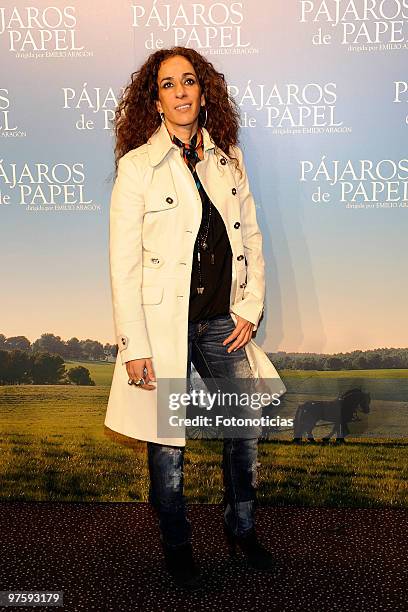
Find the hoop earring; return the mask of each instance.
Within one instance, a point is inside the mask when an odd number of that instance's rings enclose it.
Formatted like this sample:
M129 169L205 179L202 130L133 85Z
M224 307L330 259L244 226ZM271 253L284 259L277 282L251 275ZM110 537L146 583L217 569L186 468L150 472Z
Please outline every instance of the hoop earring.
M202 125L203 128L206 124L207 122L207 110L206 105L200 107L202 108L200 109L204 108L205 112L205 120L203 124Z

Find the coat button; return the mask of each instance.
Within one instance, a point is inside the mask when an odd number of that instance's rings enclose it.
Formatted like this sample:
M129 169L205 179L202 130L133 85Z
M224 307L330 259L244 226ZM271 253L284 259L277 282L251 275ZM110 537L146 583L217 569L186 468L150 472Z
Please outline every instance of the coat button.
M170 196L166 198L166 202L170 203L169 204L173 203L173 200Z
M160 260L157 258L151 258L151 261L155 264L159 263Z
M226 164L226 159L223 157L221 157L220 162L223 166L224 165Z
M234 228L237 229L240 227L240 222L236 222L234 225Z
M236 190L235 186L233 189L232 187L232 194L235 195L236 195L237 190Z
M243 259L244 257L244 255L240 255L237 257L237 261L238 259L239 261Z
M242 283L240 284L240 288L245 288L247 284L245 281L244 283Z

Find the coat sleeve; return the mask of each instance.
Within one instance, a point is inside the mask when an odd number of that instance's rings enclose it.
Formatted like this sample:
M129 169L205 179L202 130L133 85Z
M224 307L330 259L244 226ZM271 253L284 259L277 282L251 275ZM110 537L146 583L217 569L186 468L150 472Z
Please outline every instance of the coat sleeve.
M255 202L251 192L241 149L237 145L233 149L242 173L241 179L238 170L234 169L236 176L237 190L240 201L241 224L244 252L247 264L247 283L241 300L230 307L231 311L254 324L254 332L257 328L264 309L265 287L265 267L262 249L262 236L257 222Z
M114 321L116 336L122 364L133 359L153 357L146 328L142 299L141 287L142 283L142 232L144 208L144 198L142 186L142 179L137 164L127 154L119 160L117 176L112 190L110 206L109 241L109 254L111 285Z

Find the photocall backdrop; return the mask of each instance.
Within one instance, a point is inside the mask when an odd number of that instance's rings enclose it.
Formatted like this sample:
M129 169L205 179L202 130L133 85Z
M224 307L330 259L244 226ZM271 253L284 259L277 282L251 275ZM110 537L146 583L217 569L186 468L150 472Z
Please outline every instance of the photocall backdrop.
M407 0L327 0L252 2L172 2L90 1L50 2L35 0L32 4L4 2L0 9L1 82L0 87L0 222L2 286L0 332L7 337L23 335L32 342L48 331L66 340L73 337L115 344L109 274L109 202L113 183L114 141L110 123L121 90L152 51L177 45L194 47L222 71L241 112L240 138L264 242L267 286L265 316L255 339L266 351L333 353L408 346L406 260L408 205L408 158L407 154L408 92L407 60L408 8Z

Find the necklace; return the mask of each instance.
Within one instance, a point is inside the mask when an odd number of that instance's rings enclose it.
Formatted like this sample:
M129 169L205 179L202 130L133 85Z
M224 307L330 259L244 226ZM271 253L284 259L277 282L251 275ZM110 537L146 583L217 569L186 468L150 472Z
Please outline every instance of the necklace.
M207 242L210 224L212 206L210 201L209 206L208 220L207 225L203 233L199 232L198 247L201 245L202 250L206 251L208 247L208 243ZM199 285L197 288L197 293L202 294L205 288L202 282L201 263L201 252L199 247L198 249L197 255L198 265ZM211 255L211 263L214 264L214 252Z

